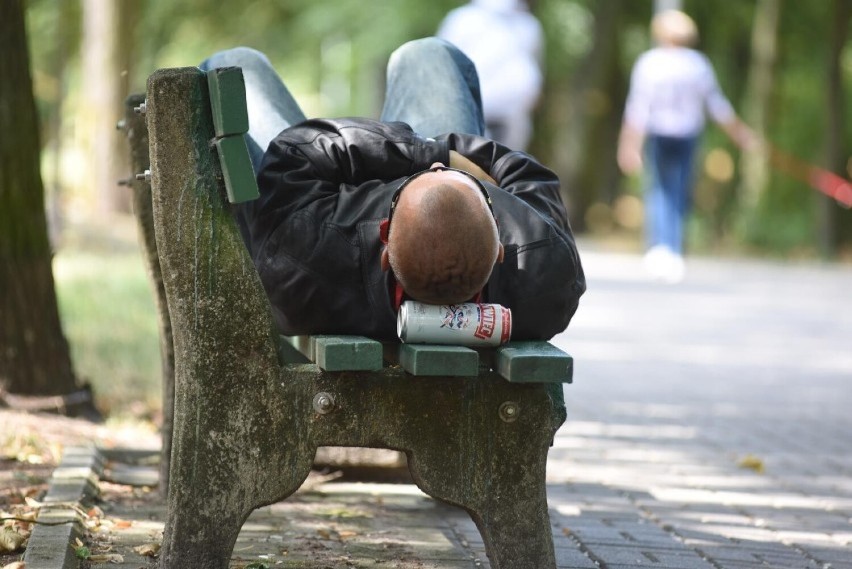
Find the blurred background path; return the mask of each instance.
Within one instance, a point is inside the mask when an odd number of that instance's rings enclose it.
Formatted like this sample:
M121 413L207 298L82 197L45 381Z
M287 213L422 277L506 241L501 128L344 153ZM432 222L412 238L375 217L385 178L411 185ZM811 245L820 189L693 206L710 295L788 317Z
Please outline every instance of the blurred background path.
M689 259L686 279L674 287L647 279L639 256L598 252L592 244L582 244L590 288L570 328L555 341L575 357L575 383L565 387L569 415L549 455L549 494L560 547L576 546L607 568L626 566L748 568L852 567L852 348L852 303L849 298L852 268L814 263L779 263L753 260Z

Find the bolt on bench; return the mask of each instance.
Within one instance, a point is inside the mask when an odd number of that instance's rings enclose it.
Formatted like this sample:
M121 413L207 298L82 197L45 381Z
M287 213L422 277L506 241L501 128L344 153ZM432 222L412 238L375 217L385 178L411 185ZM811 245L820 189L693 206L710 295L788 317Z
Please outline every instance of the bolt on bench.
M152 214L156 237L156 255L151 255L161 276L174 357L174 407L171 446L167 517L160 564L161 568L226 568L240 528L254 509L287 498L307 477L318 446L343 446L397 449L406 453L412 478L426 494L466 509L479 528L493 569L556 568L546 497L545 470L548 449L565 416L562 383L571 381L571 357L546 342L518 342L488 350L378 342L367 338L335 336L281 338L275 330L267 298L226 202L253 198L257 190L245 150L245 97L240 69L214 69L209 76L196 68L163 69L149 77L144 117L149 138Z

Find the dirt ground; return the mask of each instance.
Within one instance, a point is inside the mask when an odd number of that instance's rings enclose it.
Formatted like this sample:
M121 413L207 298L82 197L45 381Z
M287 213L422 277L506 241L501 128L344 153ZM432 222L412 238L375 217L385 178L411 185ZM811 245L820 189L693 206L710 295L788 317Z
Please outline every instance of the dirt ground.
M230 565L236 569L319 566L334 568L367 567L417 569L469 566L471 553L460 547L450 521L475 533L471 520L432 500L393 474L379 483L345 482L359 477L346 477L340 471L314 470L300 490L286 502L254 511L240 536ZM0 511L4 518L35 519L52 473L67 447L95 445L103 449L156 449L160 440L151 424L97 424L50 414L32 414L0 409ZM80 568L155 569L165 516L165 505L153 483L147 486L144 480L157 480L156 452L142 454L138 462L108 457L124 455L121 451L103 453L106 458L97 500L82 513L85 527L84 544L91 556ZM33 528L29 522L7 519L2 524L26 537ZM0 555L0 569L23 559L23 547ZM120 479L137 481L132 483L119 483Z
M8 528L27 538L33 526L25 520L34 518L37 513L39 502L47 492L49 479L67 447L96 445L107 448L126 445L132 442L132 446L155 448L159 441L153 425L144 423L131 424L95 423L48 413L29 413L0 408L0 515L3 519L4 533ZM19 547L10 553L0 546L0 568L22 559L23 550Z

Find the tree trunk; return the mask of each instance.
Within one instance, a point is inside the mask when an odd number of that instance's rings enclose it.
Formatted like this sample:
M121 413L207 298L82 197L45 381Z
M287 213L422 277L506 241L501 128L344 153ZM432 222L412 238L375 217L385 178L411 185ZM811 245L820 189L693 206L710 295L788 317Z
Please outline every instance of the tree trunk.
M746 99L743 114L746 123L750 125L759 136L766 137L767 131L767 118L773 86L773 70L777 55L779 17L780 13L780 0L759 0L756 6L752 34L752 55L746 91ZM769 180L769 165L767 152L753 152L743 153L741 160L742 171L741 198L747 216L746 221L753 215L760 201L761 195Z
M618 184L619 175L615 167L615 151L621 117L614 110L624 98L627 84L618 60L619 50L618 34L620 13L617 0L605 0L594 3L594 43L569 89L571 114L568 124L553 147L561 150L558 164L565 188L572 193L565 198L570 200L572 216L571 222L576 231L584 231L588 229L584 215L595 202L609 203Z
M115 126L122 115L123 103L126 93L120 92L125 81L121 64L119 30L121 21L120 12L126 3L112 0L84 0L83 5L83 42L82 46L84 107L83 118L89 149L88 179L94 189L97 213L103 215L119 211L130 212L130 196L126 189L118 186L117 182L128 169L123 141Z
M78 390L66 340L62 332L54 286L39 159L39 130L30 74L23 6L21 0L0 0L0 51L5 55L0 60L0 132L5 133L0 138L0 382L9 393L25 395L66 395ZM74 414L88 412L77 405L65 410Z
M47 140L42 140L51 159L47 167L48 172L45 190L45 203L47 215L49 236L52 244L60 242L64 228L62 205L62 179L63 129L68 87L67 72L69 59L76 48L72 39L74 27L70 23L74 21L72 14L74 7L71 2L61 2L58 7L59 15L56 26L52 31L56 37L56 46L51 53L49 71L50 76L54 78L58 86L55 99L48 112L43 118Z
M845 101L843 85L841 57L847 37L849 20L852 15L852 7L848 0L834 0L830 11L829 34L829 57L825 92L826 96L825 163L828 169L837 172L844 172L846 168L844 136L845 115L844 108ZM840 210L832 198L824 197L820 200L817 223L818 241L822 255L830 257L835 255L839 239L838 233Z

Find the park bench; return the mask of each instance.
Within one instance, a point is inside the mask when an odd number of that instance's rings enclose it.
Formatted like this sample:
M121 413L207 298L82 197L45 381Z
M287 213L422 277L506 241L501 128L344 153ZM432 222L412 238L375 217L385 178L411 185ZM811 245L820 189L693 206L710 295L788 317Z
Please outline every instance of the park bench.
M546 457L556 431L566 417L561 384L571 380L571 357L546 342L516 342L494 349L384 343L361 337L331 336L280 337L275 330L268 301L227 204L257 195L243 137L247 129L243 79L239 68L216 69L207 74L195 68L157 70L148 80L146 97L130 97L124 127L137 143L132 159L136 168L151 166L132 181L149 268L157 291L164 359L165 395L164 459L168 485L167 512L160 566L164 568L226 568L242 524L254 509L282 500L298 489L309 473L318 446L389 448L405 452L412 479L427 495L464 508L478 525L493 569L556 568L545 486Z

